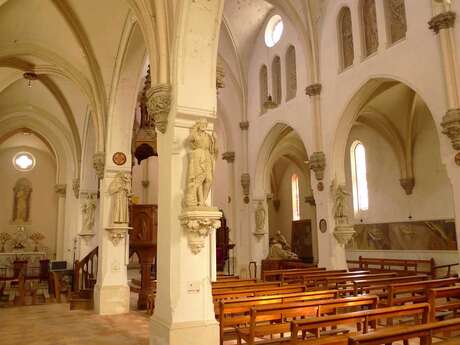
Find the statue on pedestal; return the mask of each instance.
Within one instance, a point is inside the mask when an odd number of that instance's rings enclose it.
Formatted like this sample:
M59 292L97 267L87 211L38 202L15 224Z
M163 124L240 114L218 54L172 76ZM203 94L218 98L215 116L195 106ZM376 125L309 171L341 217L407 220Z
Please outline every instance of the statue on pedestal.
M264 233L265 228L266 212L266 211L261 201L259 201L258 205L255 211L255 219L256 229L256 233Z
M192 128L188 141L190 148L188 163L188 172L184 204L185 208L196 207L206 207L206 201L210 192L214 174L215 162L217 155L217 148L215 135L211 135L206 132L207 126L207 119L199 119Z
M111 183L109 187L109 193L112 197L112 224L127 224L129 221L129 198L131 195L131 178L129 173L118 172L114 179Z
M88 196L82 205L83 224L82 231L83 233L87 233L92 232L93 226L94 228L95 219L96 203L95 194L89 194Z
M29 221L30 215L30 199L32 190L30 182L24 178L20 178L13 189L14 193L13 222L16 223L25 223Z

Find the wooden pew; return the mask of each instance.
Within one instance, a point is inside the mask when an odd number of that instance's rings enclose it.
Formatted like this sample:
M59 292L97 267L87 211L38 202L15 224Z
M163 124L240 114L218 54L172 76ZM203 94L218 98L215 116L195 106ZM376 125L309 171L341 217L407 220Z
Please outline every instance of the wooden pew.
M399 276L387 278L372 279L363 279L353 280L353 291L354 295L362 294L365 292L374 294L379 290L387 290L388 286L392 284L398 283L411 282L415 282L422 281L428 279L428 275L415 275L413 276Z
M460 286L456 285L457 286L430 289L428 293L428 300L430 304L431 308L430 313L430 322L436 322L438 317L444 317L444 313L447 311L452 311L455 318L458 315L457 310L460 309ZM437 301L438 299L443 299L439 304ZM441 315L438 314L441 313Z
M298 281L303 282L303 277L312 276L325 276L342 274L348 274L347 270L331 270L327 271L316 271L294 272L285 272L281 273L281 281ZM370 273L369 271L365 271L365 272ZM361 272L364 273L364 271Z
M348 272L341 270L339 271L332 271L316 272L297 274L286 274L282 276L282 282L297 282L305 284L309 284L314 287L317 281L321 281L328 277L347 276L357 275L364 274L370 274L370 271L362 271Z
M379 273L371 274L373 273L350 275L351 274L328 277L321 278L315 282L318 287L322 286L327 288L331 285L331 288L336 288L340 285L343 287L353 287L353 281L360 279L371 279L388 278L395 277L398 275L393 272L386 273Z
M437 322L434 322L418 325L402 327L396 327L379 330L373 333L361 335L354 335L349 337L348 341L348 345L378 345L391 344L398 341L408 341L413 338L420 338L420 344L427 345L432 345L432 336L437 333L456 331L460 331L460 318L456 318ZM437 345L456 345L460 344L460 338L456 336L456 338L434 343Z
M236 339L235 327L238 325L244 324L250 321L249 313L251 308L258 305L281 304L314 300L336 299L338 294L338 290L329 290L325 291L315 291L300 293L274 295L243 298L232 300L223 300L218 303L216 313L219 322L220 334L220 341L222 345L224 340L232 339Z
M299 268L287 269L269 270L262 272L262 276L261 279L264 280L270 280L266 278L270 278L276 280L281 280L281 276L283 273L292 272L300 273L305 272L317 272L326 271L326 268L311 267L309 268ZM340 271L344 271L346 270L342 270Z
M213 284L212 289L213 293L216 292L226 291L231 290L241 290L253 288L255 289L260 288L271 288L283 286L281 282L257 282L253 283L249 282L244 282L242 283L229 284L225 284L221 285L221 284L214 286Z
M287 319L309 317L316 317L325 314L332 313L336 313L338 308L363 307L374 309L378 306L378 296L367 295L367 296L352 297L337 299L319 300L296 303L277 304L256 306L250 309L250 319L248 323L248 327L237 327L236 331L238 345L243 339L248 344L253 345L256 337L260 337L277 334L281 334L289 332L291 328L290 322L283 322Z
M222 281L212 282L212 288L230 287L235 286L235 287L240 286L245 286L252 285L258 283L262 283L266 284L267 282L259 282L255 279L243 279L241 280L228 280ZM277 282L268 282L270 283L279 283Z
M368 333L370 329L375 327L379 320L387 319L391 319L410 316L417 320L421 319L422 323L427 323L429 315L429 303L421 303L409 305L383 308L353 312L299 320L295 320L291 322L291 336L289 344L296 345L319 345L321 340L325 340L321 344L347 344L347 339L351 334L345 334L341 336L337 336L327 339L328 337L321 338L322 333L321 330L328 327L336 327L341 325L362 324L362 333ZM301 330L304 336L306 332L313 333L315 338L311 339L301 340L298 336Z
M288 285L274 288L264 288L240 290L230 290L215 292L213 292L213 299L214 303L226 299L232 299L250 297L262 296L280 294L293 293L306 292L307 288L303 285Z

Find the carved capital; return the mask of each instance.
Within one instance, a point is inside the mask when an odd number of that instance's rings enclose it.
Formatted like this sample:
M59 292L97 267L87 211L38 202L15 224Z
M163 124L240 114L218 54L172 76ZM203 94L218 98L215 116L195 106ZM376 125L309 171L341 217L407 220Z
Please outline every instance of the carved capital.
M351 240L355 233L354 227L353 226L348 224L343 224L345 225L340 225L336 226L333 234L337 241L340 245L344 246Z
M460 108L454 109L449 109L446 114L443 118L441 125L443 129L442 133L446 135L451 141L452 145L455 150L460 150Z
M112 243L115 247L122 241L127 237L128 231L133 228L127 227L110 227L104 229L108 232L109 238Z
M249 126L249 122L247 121L243 121L239 123L240 129L243 130L248 130Z
M319 181L323 179L324 177L324 173L326 165L326 157L324 153L325 152L314 152L310 157L309 165L310 169L314 171L316 179Z
M245 204L249 203L250 182L250 175L247 173L243 173L241 176L241 183L243 191L244 199Z
M66 194L66 184L58 184L56 185L55 186L55 191L60 197L64 197Z
M198 254L204 246L209 235L212 231L218 229L221 225L221 221L222 213L216 208L195 208L186 210L178 217L184 230L187 234L189 246L193 254Z
M78 199L79 198L80 188L80 178L74 178L72 182L72 189L74 193L75 197L76 198Z
M168 117L170 112L171 102L171 86L168 84L159 84L152 87L147 91L147 106L150 117L153 119L155 126L161 133L165 133L167 129Z
M96 172L97 177L101 180L104 176L105 160L105 153L103 152L96 152L93 156L93 166Z
M310 85L306 87L305 91L306 95L310 96L315 96L320 95L322 89L322 85L320 83L316 83L311 85Z
M233 163L235 159L235 152L228 151L222 154L222 159L226 161L228 162L226 163Z
M217 90L225 87L224 79L225 75L225 71L223 65L219 62L217 63L216 72L216 86Z
M454 27L456 17L456 13L452 11L446 11L448 12L443 12L435 16L428 22L429 28L429 29L433 30L437 35L441 29L446 29Z
M400 180L400 184L401 186L404 190L407 195L411 195L413 191L413 189L415 185L415 178L411 177L409 178L401 178Z

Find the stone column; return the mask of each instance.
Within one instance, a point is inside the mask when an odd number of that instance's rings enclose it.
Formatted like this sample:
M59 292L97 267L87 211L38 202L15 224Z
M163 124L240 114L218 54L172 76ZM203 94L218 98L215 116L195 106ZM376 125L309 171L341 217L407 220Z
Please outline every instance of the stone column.
M114 205L110 191L112 182L117 179L120 173L126 175L130 178L130 171L113 170L115 171L105 171L104 177L101 181L99 205L100 209L99 218L99 230L97 234L99 246L98 271L97 282L94 291L94 303L96 313L103 315L120 314L129 312L130 292L127 280L128 249L129 245L128 232L129 228L127 222L117 223L113 221Z
M235 183L235 168L234 164L235 156L235 152L228 151L222 154L222 159L228 162L229 176L229 204L227 218L227 223L229 224L230 232L229 234L230 242L235 243L239 242L238 234L236 230L237 229L236 222L236 214ZM237 265L237 250L236 248L231 251L232 255L229 259L228 266L234 261L236 269Z
M58 184L54 187L58 197L57 219L56 240L56 260L67 260L71 263L71 258L66 256L64 252L65 230L65 214L66 192L66 184Z
M211 278L213 274L211 266L212 249L210 245L210 235L220 224L220 213L213 210L189 210L183 209L184 194L187 188L186 183L188 157L186 143L190 134L190 129L195 123L196 116L184 116L170 124L166 134L159 136L158 145L161 162L159 166L160 183L159 204L161 208L159 215L158 249L157 292L155 302L155 310L151 320L150 345L198 345L219 343L219 333L218 324L215 318L212 300Z

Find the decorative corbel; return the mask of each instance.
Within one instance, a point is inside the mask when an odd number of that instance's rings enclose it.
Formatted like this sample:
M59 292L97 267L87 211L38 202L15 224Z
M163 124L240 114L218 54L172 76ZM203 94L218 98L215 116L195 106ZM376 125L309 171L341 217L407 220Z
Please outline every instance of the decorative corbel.
M153 118L155 126L160 132L164 134L167 130L168 118L170 112L171 104L171 86L165 83L163 84L159 84L150 88L147 92L147 106L149 114Z
M435 16L428 22L429 28L429 29L433 30L435 34L438 34L441 29L446 29L454 27L456 17L456 13L452 11L446 11L448 12L443 12Z
M314 96L320 95L321 94L322 86L320 83L314 83L316 84L309 85L305 90L305 94L311 97Z
M415 179L414 177L411 177L407 178L401 178L400 181L401 186L404 190L407 195L411 195L413 191L413 189L415 185Z
M205 241L213 230L218 229L221 225L221 221L222 213L216 209L210 208L207 210L185 210L179 217L180 223L187 234L189 247L194 254L198 254L205 245Z
M454 109L449 109L444 117L443 117L441 125L443 129L442 133L446 135L451 141L452 145L455 150L460 150L460 111L459 107Z
M314 171L316 179L319 181L323 179L324 177L324 173L326 165L326 157L324 153L325 152L318 151L320 152L315 152L310 156L309 165L310 169Z
M104 175L105 161L105 153L103 152L96 152L93 156L93 166L95 170L96 174L99 179L103 179Z
M105 229L107 232L108 230L109 238L115 247L118 246L119 243L125 239L128 233L129 229L133 229L132 228L125 226L115 226L106 228Z
M56 184L55 187L55 191L60 197L64 197L66 194L66 184Z

